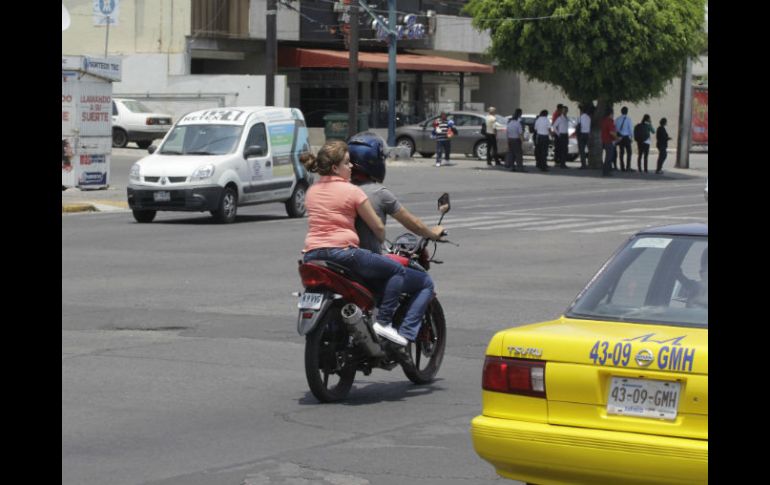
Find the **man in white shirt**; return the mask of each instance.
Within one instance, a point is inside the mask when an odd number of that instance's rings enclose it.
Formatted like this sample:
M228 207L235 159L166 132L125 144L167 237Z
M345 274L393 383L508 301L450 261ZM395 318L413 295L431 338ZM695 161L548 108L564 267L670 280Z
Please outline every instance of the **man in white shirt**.
M518 171L522 172L526 172L523 165L523 152L522 148L523 136L523 127L520 121L522 110L517 108L512 117L507 123L506 132L508 146L507 161L506 165L512 171L516 171L518 165Z
M581 165L579 169L587 169L587 154L591 128L591 113L592 111L591 106L587 106L581 105L580 108L581 114L579 120L578 147Z
M488 110L488 114L485 119L486 125L486 135L485 135L487 143L487 165L492 165L491 160L495 159L495 165L502 165L501 160L498 154L497 143L496 116L496 108L490 107Z
M549 171L546 161L548 152L548 146L550 142L550 123L548 119L548 110L542 110L536 119L534 125L536 141L535 142L535 155L537 168L542 171Z
M561 112L554 124L553 129L556 135L555 150L555 166L565 169L568 168L566 163L568 148L568 138L569 122L567 116L568 108L563 105L561 109Z

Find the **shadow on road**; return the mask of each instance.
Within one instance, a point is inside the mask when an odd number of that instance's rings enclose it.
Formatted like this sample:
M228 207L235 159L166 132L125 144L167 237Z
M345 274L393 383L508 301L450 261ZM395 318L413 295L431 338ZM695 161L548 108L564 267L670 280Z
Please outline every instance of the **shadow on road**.
M383 402L393 402L402 401L422 395L429 395L436 391L443 392L445 388L437 384L443 379L437 379L433 383L425 385L417 385L407 380L398 382L376 383L354 383L353 387L345 400L340 402L331 404L351 406L357 406ZM298 400L299 405L317 405L321 403L308 391L303 398Z

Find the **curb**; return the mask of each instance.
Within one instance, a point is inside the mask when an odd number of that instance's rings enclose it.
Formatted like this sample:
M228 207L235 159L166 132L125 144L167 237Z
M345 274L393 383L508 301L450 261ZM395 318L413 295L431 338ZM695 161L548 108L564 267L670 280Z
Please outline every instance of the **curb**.
M73 203L75 204L66 204L62 203L62 213L67 213L88 212L97 211L97 209L91 204Z
M93 212L121 212L129 210L127 202L123 202L102 200L97 200L89 203L85 202L62 203L62 213Z

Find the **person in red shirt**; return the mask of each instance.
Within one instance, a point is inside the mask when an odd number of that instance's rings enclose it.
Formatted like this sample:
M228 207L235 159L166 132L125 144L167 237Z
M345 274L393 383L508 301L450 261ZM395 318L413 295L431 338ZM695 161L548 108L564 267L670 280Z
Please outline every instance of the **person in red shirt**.
M615 141L618 139L615 124L613 117L613 109L608 107L604 117L601 122L601 140L605 155L602 173L603 176L609 176L616 154Z

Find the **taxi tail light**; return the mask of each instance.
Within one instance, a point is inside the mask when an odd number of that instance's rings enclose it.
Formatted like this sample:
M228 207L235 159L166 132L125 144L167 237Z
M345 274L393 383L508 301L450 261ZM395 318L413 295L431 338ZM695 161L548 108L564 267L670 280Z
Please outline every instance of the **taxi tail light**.
M544 379L546 362L529 360L487 356L484 364L482 380L482 389L489 391L525 395L546 398Z

